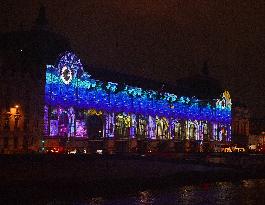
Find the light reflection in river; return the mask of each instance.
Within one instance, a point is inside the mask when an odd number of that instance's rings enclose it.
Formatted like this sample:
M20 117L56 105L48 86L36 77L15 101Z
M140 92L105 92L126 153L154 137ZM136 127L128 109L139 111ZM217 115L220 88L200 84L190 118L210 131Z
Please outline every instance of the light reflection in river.
M254 179L252 180L244 180L237 182L227 182L205 183L197 185L190 185L178 187L174 188L170 190L153 191L149 190L141 191L133 196L126 196L114 199L104 199L101 197L91 198L85 202L66 203L68 204L83 205L212 205L216 204L225 205L235 204L252 205L265 204L265 179ZM57 203L60 204L65 204L63 203Z
M124 202L123 199L119 200L111 201L106 201L105 205L118 205L122 204L145 205L149 204L156 205L165 205L163 204L172 205L197 205L224 204L242 204L246 205L259 204L265 204L265 179L260 179L254 180L245 180L237 182L227 182L205 183L198 185L190 185L186 186L178 187L169 191L161 191L156 192L156 191L150 192L152 191L145 192L145 196L150 199L149 203L143 203L142 194L131 198L131 202L128 198ZM149 200L144 200L147 202Z

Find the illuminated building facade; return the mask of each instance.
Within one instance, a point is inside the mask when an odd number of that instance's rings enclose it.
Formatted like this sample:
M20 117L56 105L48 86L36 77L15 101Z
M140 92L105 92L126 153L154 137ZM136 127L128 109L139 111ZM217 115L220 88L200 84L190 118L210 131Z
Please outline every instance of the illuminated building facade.
M76 55L70 52L67 52L60 56L59 61L54 65L47 65L46 73L45 94L44 119L44 137L47 141L52 140L60 142L62 146L86 148L92 150L91 143L105 142L100 145L107 148L109 144L113 144L115 150L129 151L138 150L141 143L146 141L144 149L155 149L158 142L173 142L176 144L186 144L183 142L189 142L188 149L193 149L190 144L194 144L193 148L204 143L227 142L231 141L231 100L229 92L225 91L219 99L213 99L206 102L195 97L178 96L172 93L152 90L147 90L142 88L115 82L106 82L95 79L85 71L80 60Z
M41 7L34 26L28 31L22 30L1 34L0 49L0 153L14 153L43 150L55 147L63 147L67 149L86 149L89 153L98 150L104 150L117 152L157 150L165 145L178 151L190 150L198 151L197 147L204 144L225 143L231 141L231 100L228 91L224 92L220 98L211 94L220 92L210 92L210 88L216 87L214 78L209 85L205 79L198 79L203 82L204 86L197 86L198 80L194 79L184 79L172 89L161 89L160 85L156 86L148 81L135 85L133 81L121 76L119 80L113 79L113 73L106 74L106 79L99 79L90 69L89 73L85 72L82 63L73 53L67 52L60 56L58 61L58 54L71 49L70 43L62 36L50 30L45 13L45 8ZM212 97L196 95L197 93L210 93ZM191 88L187 89L187 83L192 82Z

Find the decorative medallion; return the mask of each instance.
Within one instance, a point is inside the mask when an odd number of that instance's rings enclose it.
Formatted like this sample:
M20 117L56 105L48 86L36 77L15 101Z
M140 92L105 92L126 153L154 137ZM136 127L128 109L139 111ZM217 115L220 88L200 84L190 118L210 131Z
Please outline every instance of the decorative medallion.
M70 84L73 79L75 78L79 78L83 75L84 71L83 72L83 67L80 60L74 53L70 52L65 52L60 58L57 66L58 70L59 71L61 80L66 84Z
M69 84L72 80L73 78L72 71L66 66L64 66L61 71L61 72L60 76L62 80L65 84Z

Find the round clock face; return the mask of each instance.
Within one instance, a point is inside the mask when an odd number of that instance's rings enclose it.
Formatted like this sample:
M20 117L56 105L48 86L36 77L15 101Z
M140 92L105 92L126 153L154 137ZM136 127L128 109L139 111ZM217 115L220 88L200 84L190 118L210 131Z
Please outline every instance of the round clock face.
M70 52L65 52L63 56L60 59L57 65L60 75L60 79L66 84L70 84L73 79L78 78L83 74L83 67L80 60L77 57L74 53Z
M63 66L62 70L61 71L61 77L62 81L66 84L69 84L71 81L73 77L72 75L72 71L66 66Z

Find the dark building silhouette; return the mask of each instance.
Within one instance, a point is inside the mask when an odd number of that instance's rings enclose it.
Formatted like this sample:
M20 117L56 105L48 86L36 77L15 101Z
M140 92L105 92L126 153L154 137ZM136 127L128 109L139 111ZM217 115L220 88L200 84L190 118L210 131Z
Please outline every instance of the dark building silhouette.
M260 134L263 132L265 132L265 119L263 118L251 118L250 121L250 133L255 135Z
M177 92L184 93L188 96L195 96L201 99L207 100L212 99L217 99L220 97L220 93L224 90L221 85L221 84L218 80L214 78L209 75L209 71L208 64L205 62L201 70L201 73L197 75L192 75L188 77L178 79L175 86L177 91Z
M256 145L258 149L259 147L260 146L264 146L265 144L265 119L263 118L251 118L250 121L250 131L249 144L254 145Z
M234 102L232 106L232 139L233 143L237 144L246 145L248 144L248 141L250 133L250 126L251 128L250 121L250 114L247 106L239 102Z
M30 30L23 30L23 28L17 31L5 33L0 33L0 112L1 116L0 127L0 152L8 153L9 152L15 152L19 150L26 150L33 144L38 144L42 134L41 128L43 123L42 115L43 109L43 103L45 76L45 65L55 62L59 54L67 50L71 50L69 41L64 37L52 31L49 25L43 5L40 9L34 25Z

